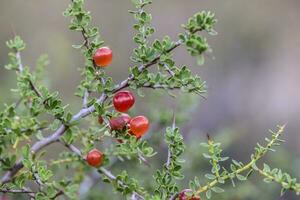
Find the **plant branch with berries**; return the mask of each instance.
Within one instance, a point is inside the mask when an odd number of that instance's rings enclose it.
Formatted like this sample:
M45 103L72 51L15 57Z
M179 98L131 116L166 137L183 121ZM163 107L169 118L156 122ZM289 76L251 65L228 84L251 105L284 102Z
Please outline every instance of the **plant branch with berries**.
M104 42L100 36L98 27L92 26L90 12L84 9L84 0L71 0L69 7L64 11L64 16L72 18L69 29L82 34L82 41L72 47L81 51L85 61L80 70L82 78L77 88L75 95L81 98L83 104L77 113L72 113L60 98L59 92L51 91L40 82L43 78L40 71L49 63L46 56L41 56L37 69L33 70L22 63L21 54L25 47L23 40L18 36L7 42L7 46L11 51L9 55L9 63L6 68L17 73L17 88L12 90L20 96L18 101L9 105L5 105L5 109L0 113L0 167L2 176L0 187L0 193L7 194L26 195L31 199L39 200L64 198L71 199L79 199L77 192L85 177L89 171L96 171L104 183L109 183L114 190L128 199L137 200L156 200L160 199L199 200L203 192L209 199L213 191L219 193L225 191L220 186L230 179L234 185L234 179L245 180L253 172L257 172L264 177L267 182L278 182L282 187L282 193L287 190L292 190L299 194L299 184L296 179L276 168L272 170L265 164L263 169L257 167L257 162L276 145L283 140L279 139L285 127L280 126L277 132L272 132L272 138L267 140L267 146L258 145L248 164L232 160L231 169L227 169L220 164L230 158L222 156L221 143L216 143L210 138L203 146L208 147L208 153L203 156L209 159L212 167L211 173L204 175L209 181L202 186L197 178L190 182L188 189L181 189L177 183L184 178L182 171L184 161L181 157L185 149L184 139L175 122L175 116L171 126L166 128L165 140L167 151L167 156L165 164L153 174L154 179L153 190L143 186L142 182L124 169L115 175L110 168L115 161L130 162L137 160L141 163L151 167L148 160L157 154L146 136L150 134L150 120L145 116L140 115L131 117L127 112L136 104L135 93L143 97L142 90L148 88L169 92L176 89L186 93L196 94L204 97L206 90L205 82L197 75L192 72L188 66L177 66L172 54L177 47L184 46L191 55L197 59L198 64L204 64L204 52L210 52L210 48L202 32L212 35L216 34L213 28L216 21L214 13L203 11L196 14L183 26L184 30L176 41L167 36L161 39L151 39L155 30L151 24L152 16L146 10L152 0L132 0L135 10L128 11L133 15L136 22L133 26L135 33L133 40L136 45L132 52L131 60L133 64L128 68L129 74L125 80L116 82L106 73L112 64L113 52ZM61 151L50 164L44 156L47 152L44 148L55 143L60 143L67 151ZM56 165L63 165L67 169L75 170L77 175L62 177L57 175ZM83 120L88 123L88 127L80 124Z

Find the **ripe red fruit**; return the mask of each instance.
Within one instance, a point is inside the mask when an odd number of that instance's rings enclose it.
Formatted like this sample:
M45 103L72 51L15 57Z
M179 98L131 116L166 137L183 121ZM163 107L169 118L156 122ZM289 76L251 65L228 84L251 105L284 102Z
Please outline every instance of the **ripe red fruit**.
M109 65L110 63L111 65L112 59L112 50L108 47L102 47L98 49L97 50L94 55L93 58L95 64L99 67L105 67Z
M180 192L178 197L179 199L180 200L188 200L188 196L184 193L186 192Z
M123 118L123 119L126 123L126 124L130 122L131 118L128 114L124 113L123 113L119 116Z
M129 110L134 104L135 102L135 98L131 91L121 91L117 93L116 93L113 99L113 104L116 110L120 112L125 112Z
M126 121L121 117L117 117L115 118L111 118L109 122L110 124L111 130L122 130L126 125Z
M102 116L99 116L98 118L98 122L100 125L103 124L104 120Z
M200 197L192 196L193 197L188 197L185 192L186 191L183 191L179 193L178 198L180 200L201 200Z
M114 130L122 130L129 122L131 118L130 117L128 114L123 113L119 116L114 118L111 118L109 122L110 124L111 129Z
M91 150L90 152L88 152L86 160L88 163L90 165L94 167L97 167L101 165L103 161L104 154L100 151L96 149Z
M135 135L138 139L139 138L145 134L149 128L149 121L146 117L142 116L138 116L133 118L130 120L130 130L131 134Z

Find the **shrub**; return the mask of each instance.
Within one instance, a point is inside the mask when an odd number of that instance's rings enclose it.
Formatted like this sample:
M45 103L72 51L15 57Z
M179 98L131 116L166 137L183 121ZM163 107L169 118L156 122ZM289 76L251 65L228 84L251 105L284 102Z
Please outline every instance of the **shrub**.
M84 0L72 0L65 12L64 16L71 18L69 29L82 35L82 43L72 46L81 51L86 63L81 69L82 79L75 94L82 99L82 106L77 113L71 113L66 105L64 105L57 92L52 92L42 84L42 70L48 62L45 56L41 58L38 68L34 71L22 64L21 55L26 45L18 35L6 43L11 51L9 55L10 62L5 66L9 70L16 71L17 79L17 89L12 90L19 95L19 101L6 106L0 114L0 159L2 175L0 192L24 196L28 195L31 199L55 199L59 198L78 199L80 195L79 188L85 182L85 178L92 169L99 174L103 182L109 183L114 190L129 199L136 200L147 199L152 200L167 199L171 200L180 199L210 199L213 193L224 193L223 183L231 181L234 186L236 181L245 181L251 174L255 172L262 176L266 182L276 182L282 187L281 193L290 190L300 193L300 184L288 174L277 168L272 168L266 164L261 165L257 162L276 146L283 142L281 138L285 126L278 126L276 131L270 131L271 135L264 145L258 144L248 163L244 163L223 156L220 143L214 141L208 135L208 141L202 144L208 151L202 155L209 161L212 170L204 176L205 180L201 181L196 177L185 188L179 187L178 182L184 178L182 171L183 164L182 155L185 149L184 139L178 127L174 115L172 124L165 130L164 141L167 146L167 158L165 162L153 175L154 180L151 186L143 187L139 179L131 177L126 169L115 175L108 169L119 159L124 161L131 160L139 160L141 165L151 165L148 160L157 153L148 141L149 135L149 119L144 116L131 117L121 112L127 112L135 103L134 93L143 96L142 89L147 88L165 91L171 95L170 91L178 89L184 93L196 94L204 97L206 90L205 81L195 74L186 66L177 66L171 52L180 47L185 47L191 56L195 57L200 65L204 63L204 53L211 51L209 45L201 33L205 31L209 35L215 35L214 26L216 22L215 16L212 12L203 11L195 14L183 27L183 32L178 35L178 40L174 41L166 35L162 40L150 38L155 30L151 24L151 15L147 12L146 7L153 2L149 0L132 0L136 9L130 12L136 21L133 27L136 33L133 38L136 47L131 55L132 65L129 69L129 76L118 84L105 72L110 69L109 65L113 57L113 51L108 47L103 47L104 42L100 36L98 28L91 25L91 17L89 12L84 9ZM43 149L54 143L58 143L67 148L50 163L43 155L49 153ZM230 162L229 169L221 163L225 161ZM73 172L69 174L61 173L69 170ZM84 125L79 123L85 119Z

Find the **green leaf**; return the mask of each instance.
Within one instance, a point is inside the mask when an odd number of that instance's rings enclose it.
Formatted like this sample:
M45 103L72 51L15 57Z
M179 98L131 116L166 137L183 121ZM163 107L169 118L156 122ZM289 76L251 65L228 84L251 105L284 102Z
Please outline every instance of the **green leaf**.
M243 181L247 180L247 177L243 176L239 174L236 174L237 179L241 181Z
M85 44L80 44L78 45L72 45L73 48L78 49L82 48L84 45Z
M210 189L216 193L221 193L225 191L221 188L219 187L214 186L216 187L213 187Z
M212 180L216 179L216 176L212 174L205 174L205 177L208 179Z
M207 190L209 191L206 191L206 195L207 199L210 199L211 197L211 190Z

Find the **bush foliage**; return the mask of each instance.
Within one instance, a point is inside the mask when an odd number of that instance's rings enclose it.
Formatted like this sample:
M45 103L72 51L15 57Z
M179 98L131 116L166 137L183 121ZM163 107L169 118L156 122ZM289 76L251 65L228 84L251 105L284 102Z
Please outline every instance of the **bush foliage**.
M109 119L120 115L111 107L113 95L126 88L143 97L143 88L161 90L168 95L174 96L173 90L177 89L184 93L196 94L204 97L206 90L205 82L197 75L192 72L188 66L178 66L173 58L173 51L182 46L197 60L198 64L204 64L204 55L211 51L206 39L203 35L204 31L210 36L216 35L214 28L216 21L214 13L202 11L193 15L183 27L182 33L178 33L178 40L173 41L170 37L166 36L161 39L152 39L155 30L151 23L152 16L146 11L152 0L132 0L135 9L128 12L135 18L133 42L137 45L132 52L131 59L132 63L128 71L128 77L120 82L116 82L106 72L109 68L99 68L93 61L93 53L105 44L99 33L99 28L91 25L91 14L84 9L84 0L72 0L63 15L71 19L69 29L82 35L82 41L72 46L82 52L85 62L81 69L82 79L76 91L76 96L82 99L82 106L77 113L73 113L69 110L68 105L63 103L58 92L49 90L43 83L43 70L49 63L46 56L41 57L35 70L31 69L22 63L21 55L26 46L22 39L18 36L7 42L9 50L9 63L4 67L16 72L17 88L11 90L19 96L18 102L6 104L0 115L0 167L2 175L0 189L0 193L8 193L13 198L27 198L40 200L51 199L75 199L84 198L82 188L87 187L87 177L92 177L96 182L100 179L111 186L114 192L121 194L125 198L135 200L147 199L152 200L166 199L170 200L181 199L209 199L216 193L225 193L224 183L230 182L235 186L236 181L246 181L251 174L256 173L260 175L266 183L275 182L281 186L281 195L288 189L300 194L300 184L288 174L277 168L272 168L267 164L258 163L268 152L274 151L274 147L283 142L281 138L285 126L278 126L266 140L265 144L257 144L247 164L224 156L222 152L221 143L216 142L208 136L207 142L201 144L208 151L202 155L211 164L211 170L201 178L196 177L184 187L180 183L184 177L182 168L185 164L182 154L189 147L185 146L184 139L176 121L180 121L180 113L175 113L172 122L165 130L164 141L167 148L167 157L163 165L158 167L153 174L145 174L148 178L142 176L138 178L128 172L126 167L113 174L110 168L116 163L122 160L124 167L126 162L137 167L148 167L150 158L158 155L156 149L151 146L150 133L145 137L138 139L129 133L129 129L117 130L111 130ZM94 168L88 165L85 160L87 152L98 146L105 155L104 163L99 168ZM51 160L46 157L48 153L44 148L57 143L66 148ZM92 197L106 199L113 194L98 187L98 192ZM101 125L95 123L100 115L104 121ZM169 120L162 117L168 115L161 114L161 124ZM149 177L153 180L150 184L145 182ZM123 141L118 144L115 139ZM223 166L223 162L231 163Z

